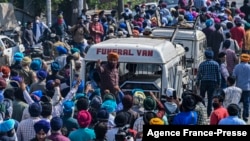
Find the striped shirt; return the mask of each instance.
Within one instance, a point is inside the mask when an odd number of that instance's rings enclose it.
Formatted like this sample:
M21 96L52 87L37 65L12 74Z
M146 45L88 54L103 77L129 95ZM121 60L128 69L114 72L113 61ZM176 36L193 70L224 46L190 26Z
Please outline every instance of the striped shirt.
M212 60L207 60L203 62L199 65L199 67L197 76L197 80L200 81L213 81L217 83L219 87L220 85L221 77L219 64L216 61Z

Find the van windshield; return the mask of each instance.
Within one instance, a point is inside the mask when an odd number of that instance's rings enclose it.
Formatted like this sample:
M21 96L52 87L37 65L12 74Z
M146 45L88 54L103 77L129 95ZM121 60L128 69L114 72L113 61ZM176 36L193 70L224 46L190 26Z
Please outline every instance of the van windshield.
M162 80L162 68L161 64L155 64L135 63L121 63L120 61L119 66L119 83L121 87L121 88L125 89L129 91L135 88L139 88L143 89L147 91L151 91L158 92L160 89ZM85 78L90 78L91 73L90 72L95 69L95 62L87 62L86 67L86 74ZM102 62L105 63L107 62Z

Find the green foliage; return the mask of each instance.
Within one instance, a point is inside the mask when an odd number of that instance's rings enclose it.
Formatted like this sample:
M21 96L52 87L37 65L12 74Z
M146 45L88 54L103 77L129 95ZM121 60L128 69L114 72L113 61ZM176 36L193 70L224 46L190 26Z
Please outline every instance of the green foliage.
M9 1L8 0L0 0L0 3L4 3Z

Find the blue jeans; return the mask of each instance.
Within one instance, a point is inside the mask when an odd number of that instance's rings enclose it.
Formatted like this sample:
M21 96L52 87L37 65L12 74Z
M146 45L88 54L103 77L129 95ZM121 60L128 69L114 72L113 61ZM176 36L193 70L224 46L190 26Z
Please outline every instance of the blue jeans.
M80 50L80 53L81 55L84 51L84 46L85 48L84 43L78 43L74 42L74 47Z
M200 94L203 99L205 98L207 92L207 100L208 98L207 107L207 114L209 117L212 110L212 105L213 93L216 88L217 83L214 81L201 81L200 88Z
M249 105L250 99L249 101L250 97L250 91L243 91L242 94L241 99L243 103L243 111L242 115L243 119L247 119L249 116Z

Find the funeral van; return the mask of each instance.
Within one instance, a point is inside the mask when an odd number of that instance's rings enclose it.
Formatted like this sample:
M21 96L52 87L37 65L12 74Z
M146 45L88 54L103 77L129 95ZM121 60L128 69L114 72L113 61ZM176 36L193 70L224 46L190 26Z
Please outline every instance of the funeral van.
M143 89L147 93L150 91L154 92L158 96L156 97L161 97L161 94L168 88L176 88L177 96L180 97L183 87L185 83L188 76L185 70L185 50L181 45L173 43L164 39L138 38L117 38L104 41L94 45L89 49L84 59L84 70L82 78L88 81L91 70L95 68L95 64L99 58L103 62L107 61L107 56L109 52L117 52L119 55L119 81L121 90L125 92L131 92L133 89L138 88Z

